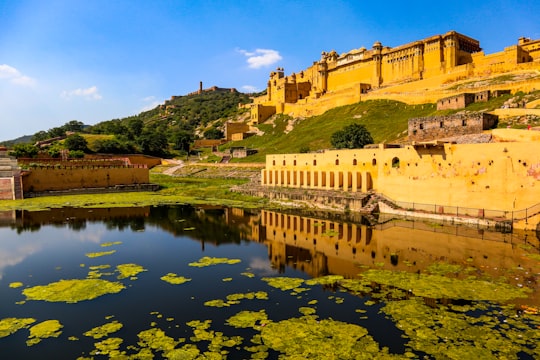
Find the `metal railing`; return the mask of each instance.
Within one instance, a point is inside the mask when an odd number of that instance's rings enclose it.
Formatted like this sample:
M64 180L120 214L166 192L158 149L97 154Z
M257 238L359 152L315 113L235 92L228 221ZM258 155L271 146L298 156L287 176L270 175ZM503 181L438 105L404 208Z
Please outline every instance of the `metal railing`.
M540 213L540 203L532 206L525 209L509 211L489 209L442 205L438 204L429 204L410 202L396 201L381 194L377 194L379 196L400 209L419 212L433 213L450 216L465 217L484 219L491 219L501 221L511 221L524 220Z

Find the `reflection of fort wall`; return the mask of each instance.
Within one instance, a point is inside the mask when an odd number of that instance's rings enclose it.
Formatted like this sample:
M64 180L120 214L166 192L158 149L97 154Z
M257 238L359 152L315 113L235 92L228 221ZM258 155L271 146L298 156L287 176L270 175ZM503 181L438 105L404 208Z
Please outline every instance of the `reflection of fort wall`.
M532 275L537 264L535 260L524 256L521 247L525 243L514 238L509 234L485 232L472 228L425 224L417 222L401 221L390 222L383 226L371 228L365 225L304 217L262 210L261 219L261 235L266 237L271 261L275 267L282 268L286 265L304 271L312 276L320 276L328 274L337 274L352 278L361 272L364 264L365 267L416 272L422 272L431 264L438 261L480 268L490 275L501 276L501 269L513 269L520 268ZM535 238L535 247L539 241Z
M148 217L150 211L150 207L132 207L130 208L69 208L53 209L41 211L14 211L0 212L0 226L13 226L25 228L29 228L42 225L53 224L61 224L79 221L84 222L100 221L112 219L140 217Z

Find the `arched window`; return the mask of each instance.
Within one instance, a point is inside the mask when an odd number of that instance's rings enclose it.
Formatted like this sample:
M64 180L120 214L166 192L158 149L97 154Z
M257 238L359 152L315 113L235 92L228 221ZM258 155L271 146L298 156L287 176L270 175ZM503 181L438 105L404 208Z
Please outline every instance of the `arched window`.
M317 165L317 161L315 158L313 161L313 165L316 166Z
M399 168L400 166L400 162L399 158L395 157L392 160L392 167L395 168Z
M339 165L339 159L336 159L335 161L335 165Z
M357 159L353 159L353 165L357 165Z
M374 158L372 161L372 165L375 166L377 164L377 160Z

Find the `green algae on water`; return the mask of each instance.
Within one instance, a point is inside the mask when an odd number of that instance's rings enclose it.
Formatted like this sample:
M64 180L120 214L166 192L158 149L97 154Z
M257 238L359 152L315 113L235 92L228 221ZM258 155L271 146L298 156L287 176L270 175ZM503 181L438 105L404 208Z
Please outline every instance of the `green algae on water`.
M13 282L9 284L9 287L12 288L18 288L23 286L23 283L21 282Z
M241 300L247 299L248 300L258 299L259 300L268 300L268 294L263 291L257 291L259 292L238 293L227 295L227 302L221 299L211 300L204 303L205 306L214 307L229 307L230 305L239 304Z
M100 246L103 247L108 247L116 245L119 245L123 243L120 241L116 241L114 242L106 242L101 244Z
M316 285L332 285L338 283L344 279L344 277L340 275L326 275L328 276L319 277L311 279L305 281L306 284L311 286Z
M262 280L268 283L269 286L285 291L290 290L294 290L298 289L300 285L304 284L304 279L299 278L281 277L266 277L261 279Z
M120 338L108 338L104 340L94 344L95 348L96 349L89 353L92 355L108 355L110 359L118 358L121 356L125 355L125 352L119 350L120 346L124 340Z
M183 284L192 280L191 278L187 278L182 276L178 276L177 274L173 273L169 273L159 278L162 280L169 283L174 285L178 285Z
M116 269L119 274L116 279L121 279L130 278L131 280L135 280L137 275L142 272L147 271L146 269L139 265L130 263L131 264L123 264L117 265Z
M115 320L109 323L104 324L100 326L95 327L88 331L83 334L84 335L88 337L91 337L95 339L99 339L103 337L105 337L112 333L119 331L123 326L124 325Z
M461 359L517 359L516 354L523 352L528 354L534 358L539 358L540 352L537 345L540 340L539 320L532 316L525 315L516 317L515 307L497 308L480 316L476 314L471 316L463 312L448 311L447 307L439 306L435 307L425 305L422 299L417 298L408 300L393 301L386 304L381 311L391 317L399 329L404 332L409 341L406 345L413 349L428 354L430 358ZM482 305L471 310L482 309Z
M440 299L438 298L472 300L506 301L518 298L526 298L528 289L514 287L505 283L495 283L471 279L466 279L462 280L438 275L422 274L384 270L376 270L372 269L362 273L362 278L381 284L396 287L411 292L416 296Z
M104 295L118 293L126 287L123 284L100 279L73 279L71 280L62 280L41 286L36 286L24 289L22 293L27 297L27 300L39 300L53 302L61 302L74 303L86 300L91 300Z
M58 320L47 320L35 325L30 328L30 334L28 339L26 343L30 346L40 343L42 339L54 337L58 337L62 333L60 329L63 327Z
M93 258L105 256L114 254L117 251L115 250L111 250L109 251L97 252L87 253L84 255L90 258Z
M283 358L292 359L395 359L403 357L390 355L387 348L381 348L368 333L367 329L361 326L328 319L320 320L313 316L305 316L298 318L293 318L275 322L270 322L261 329L261 337L264 344L269 348L284 354Z
M139 340L138 344L142 347L146 347L154 350L166 352L173 350L179 344L184 341L183 339L177 340L171 337L167 336L163 330L156 328L149 329L139 332L138 336Z
M6 318L0 320L0 338L6 337L14 333L23 328L28 328L30 324L34 323L37 320L33 318Z
M226 324L233 327L238 328L252 328L259 331L262 327L261 325L268 323L268 318L266 313L264 309L257 311L242 311L232 316L226 320Z
M236 264L241 262L241 260L239 259L217 258L215 257L203 257L196 262L192 262L188 264L189 266L196 267L203 267L221 264Z

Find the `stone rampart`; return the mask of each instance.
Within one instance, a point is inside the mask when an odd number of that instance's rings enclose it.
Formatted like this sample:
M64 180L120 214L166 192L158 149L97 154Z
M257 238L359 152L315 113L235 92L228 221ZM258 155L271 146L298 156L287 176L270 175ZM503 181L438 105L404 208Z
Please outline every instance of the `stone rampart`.
M23 176L23 189L24 193L93 188L107 188L122 185L149 184L149 172L147 166L115 167L97 167L89 166L87 167L41 167L33 169Z
M390 91L388 98L415 104L436 101L442 97L448 97L465 91L457 88L451 89L442 96L432 95L431 90L443 87L457 81L473 78L485 78L498 74L523 70L536 71L540 68L540 62L535 60L537 56L537 41L522 42L505 48L502 52L486 55L482 52L478 41L454 31L391 48L376 42L371 49L359 48L339 55L334 51L322 53L321 58L312 65L296 74L285 76L283 67L271 72L266 95L255 99L255 104L252 108L252 122L257 123L263 122L273 113L265 107L272 107L276 113L290 113L289 110L294 109L294 116L306 116L319 114L325 109L353 103L354 98L344 94L333 98L330 106L321 104L331 97L331 93L349 89L354 89L360 84L360 93L371 98L381 98L387 90L404 85L423 90L414 94L407 95L406 91ZM504 86L513 91L529 91L537 85L529 85L532 80L521 86ZM488 90L501 85L494 83L488 86ZM361 101L358 97L354 102ZM309 98L307 102L300 101ZM260 106L264 106L264 112Z
M540 197L540 142L526 140L519 142L504 142L477 144L427 144L409 145L397 148L377 148L346 150L331 150L320 153L267 155L265 168L261 173L261 184L270 187L277 186L304 189L316 189L349 192L366 192L373 191L384 194L394 201L506 211L510 212L529 208L537 204ZM503 129L499 129L498 137L504 140ZM535 133L535 131L521 130L524 135Z
M428 141L464 135L481 133L483 130L487 130L496 126L498 120L498 116L485 113L467 113L463 114L455 114L447 116L438 116L418 118L413 118L408 121L408 141Z

